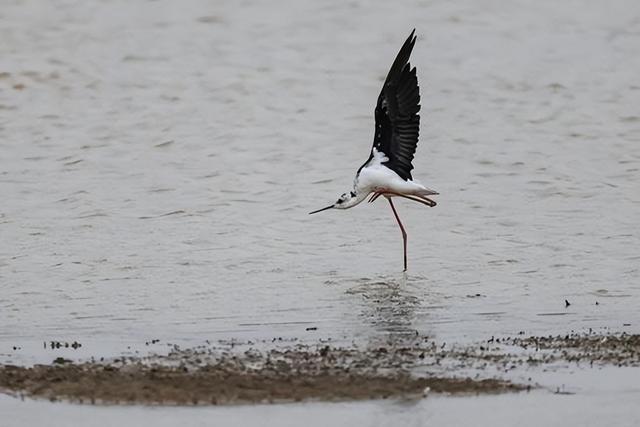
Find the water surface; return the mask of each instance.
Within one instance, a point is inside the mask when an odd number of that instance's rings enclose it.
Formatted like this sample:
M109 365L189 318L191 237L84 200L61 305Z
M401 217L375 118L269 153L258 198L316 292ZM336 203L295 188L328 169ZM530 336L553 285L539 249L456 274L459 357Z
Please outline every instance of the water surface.
M448 342L483 340L498 334L557 333L593 328L639 332L640 113L640 9L636 2L494 2L317 3L286 1L276 7L258 2L145 2L6 2L0 12L0 323L0 360L15 363L52 360L57 354L40 351L43 341L54 339L83 341L82 357L117 354L153 338L187 345L222 339L370 340L417 331ZM413 175L441 193L436 209L401 201L398 208L409 233L409 273L402 274L402 238L390 210L383 200L343 212L306 213L327 204L349 188L357 167L366 159L372 140L373 108L380 86L398 48L415 25L419 37L411 62L417 66L422 96L422 127Z

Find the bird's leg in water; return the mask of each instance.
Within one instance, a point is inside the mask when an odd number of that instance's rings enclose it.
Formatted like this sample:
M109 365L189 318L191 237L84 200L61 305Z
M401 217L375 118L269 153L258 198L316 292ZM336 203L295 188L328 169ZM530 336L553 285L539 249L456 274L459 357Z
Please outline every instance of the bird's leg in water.
M403 272L407 270L407 234L399 217L397 213L391 198L387 197L399 226L401 230L403 238L404 258L404 268Z

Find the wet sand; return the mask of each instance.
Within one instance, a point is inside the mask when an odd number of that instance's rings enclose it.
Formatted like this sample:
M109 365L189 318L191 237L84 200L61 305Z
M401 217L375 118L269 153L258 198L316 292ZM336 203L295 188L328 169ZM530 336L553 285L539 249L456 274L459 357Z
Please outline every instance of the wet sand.
M246 371L224 366L215 366L186 371L180 368L159 366L149 367L142 364L135 364L123 367L88 364L74 365L63 366L38 366L31 368L8 366L0 368L0 385L13 392L54 401L62 399L80 403L195 405L202 404L281 403L307 400L340 401L396 398L417 398L428 392L457 394L464 393L491 393L520 390L522 387L494 379L476 380L469 378L413 378L407 374L353 374L347 371L307 373L288 373L277 370Z
M15 395L83 403L197 405L294 402L306 400L334 401L397 398L420 398L432 393L461 394L479 394L523 391L538 387L536 383L519 384L504 378L462 377L455 375L462 366L480 368L486 372L508 371L510 366L534 366L564 362L632 367L640 365L640 335L620 334L589 333L546 336L491 337L486 342L467 346L448 346L418 336L401 344L370 348L296 345L288 348L263 351L252 348L242 351L243 345L234 345L234 351L202 346L185 350L177 348L166 355L153 355L145 357L123 357L109 361L76 363L63 358L56 359L53 364L30 367L7 365L0 366L0 388ZM445 374L436 375L442 366L449 366Z

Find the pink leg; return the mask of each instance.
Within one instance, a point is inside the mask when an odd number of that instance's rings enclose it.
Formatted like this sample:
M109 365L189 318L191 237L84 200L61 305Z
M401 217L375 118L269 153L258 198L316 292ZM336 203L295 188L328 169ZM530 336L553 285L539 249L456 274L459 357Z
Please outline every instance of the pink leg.
M397 213L391 198L387 198L390 204L394 214L402 233L403 238L404 256L404 271L408 270L407 269L407 234L399 217Z
M431 207L435 207L437 204L435 201L425 196L419 195L415 196L426 201L430 204Z
M384 193L375 192L371 197L368 202L371 203L375 201L379 196L383 194Z
M435 202L429 199L430 200L425 200L422 198L418 196L410 195L398 195L401 197L407 198L407 199L415 201L431 207L435 206Z
M418 195L406 195L398 193L387 191L381 192L374 192L367 202L371 203L374 202L379 196L384 195L392 195L405 198L414 201L424 204L430 207L434 207L438 204L433 200L424 196Z
M398 193L388 191L383 194L388 194L398 196L424 204L430 207L434 207L436 205L435 201L432 200L422 196L412 195L406 195Z

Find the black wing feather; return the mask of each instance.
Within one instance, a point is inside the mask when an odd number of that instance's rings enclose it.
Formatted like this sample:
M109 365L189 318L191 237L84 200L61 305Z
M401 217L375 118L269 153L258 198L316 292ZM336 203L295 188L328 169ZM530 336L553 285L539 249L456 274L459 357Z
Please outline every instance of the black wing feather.
M393 170L404 180L412 180L411 171L413 167L412 162L415 153L419 135L419 127L420 117L418 113L420 109L420 98L415 66L411 70L409 59L416 40L414 29L403 45L392 65L377 101L375 112L375 119L376 123L373 146L377 150L383 152L389 160L382 164ZM361 169L373 158L373 148L370 156Z

